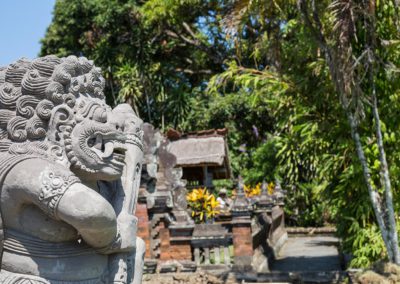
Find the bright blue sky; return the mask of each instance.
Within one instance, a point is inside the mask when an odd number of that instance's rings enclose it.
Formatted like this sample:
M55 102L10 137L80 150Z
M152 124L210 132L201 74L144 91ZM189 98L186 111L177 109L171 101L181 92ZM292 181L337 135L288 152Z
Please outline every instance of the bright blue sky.
M40 39L43 38L47 27L50 23L52 18L52 11L54 6L55 0L0 0L0 66L4 66L15 61L21 57L26 57L31 59L37 57L40 50Z

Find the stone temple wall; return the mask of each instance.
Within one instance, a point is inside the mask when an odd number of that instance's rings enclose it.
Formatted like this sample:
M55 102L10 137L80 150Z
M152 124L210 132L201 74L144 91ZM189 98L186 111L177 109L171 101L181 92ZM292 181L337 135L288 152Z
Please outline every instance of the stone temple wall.
M146 246L145 273L166 272L187 272L202 268L203 270L268 272L270 262L275 256L287 238L287 234L284 226L283 195L279 187L274 195L269 195L265 187L259 196L248 198L244 196L243 189L239 191L230 211L217 217L212 224L194 224L187 207L186 200L187 191L185 182L181 180L181 174L179 168L175 168L176 160L172 154L168 152L168 140L150 125L144 125L145 158L136 214L139 220L138 236L145 240Z

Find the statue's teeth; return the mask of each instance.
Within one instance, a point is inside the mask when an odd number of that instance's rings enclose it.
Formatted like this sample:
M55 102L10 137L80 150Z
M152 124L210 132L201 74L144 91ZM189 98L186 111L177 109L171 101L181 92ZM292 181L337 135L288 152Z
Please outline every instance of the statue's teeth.
M102 156L103 158L107 158L111 156L113 154L114 148L114 143L111 141L110 141L105 144L105 150Z
M99 133L96 137L96 141L94 147L95 148L101 150L102 148L103 141L101 133L100 135Z

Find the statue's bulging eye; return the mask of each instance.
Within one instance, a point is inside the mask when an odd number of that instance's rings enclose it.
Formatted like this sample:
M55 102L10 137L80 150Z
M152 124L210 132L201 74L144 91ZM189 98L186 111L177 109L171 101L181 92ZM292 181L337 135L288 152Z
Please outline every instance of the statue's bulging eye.
M99 122L106 123L107 121L107 113L104 109L100 108L98 108L94 111L93 116L93 118L92 119Z
M96 141L96 137L92 137L94 138L90 138L87 143L89 147L93 147L95 145Z

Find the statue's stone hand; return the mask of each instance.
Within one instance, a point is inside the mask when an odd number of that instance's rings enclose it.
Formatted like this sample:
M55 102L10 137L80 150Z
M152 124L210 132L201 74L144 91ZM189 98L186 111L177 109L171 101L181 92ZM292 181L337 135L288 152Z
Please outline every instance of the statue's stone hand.
M118 216L117 221L119 233L121 236L121 244L120 251L130 251L135 248L136 244L137 225L138 219L134 216L124 212Z
M137 219L135 216L125 213L121 213L118 217L117 221L118 233L114 241L107 246L99 249L97 251L102 254L110 254L122 252L128 252L133 250L136 246Z

